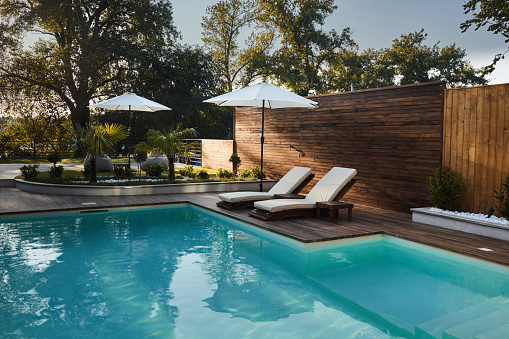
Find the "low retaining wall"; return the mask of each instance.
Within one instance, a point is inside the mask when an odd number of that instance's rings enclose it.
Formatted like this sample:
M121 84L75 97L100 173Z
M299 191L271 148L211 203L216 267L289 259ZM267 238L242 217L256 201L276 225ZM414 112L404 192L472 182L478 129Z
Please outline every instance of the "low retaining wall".
M15 183L14 179L0 179L0 187L15 187Z
M437 226L444 228L456 230L505 240L509 240L509 227L500 223L490 222L468 218L440 213L429 211L429 208L412 208L412 220L416 222Z
M109 196L132 195L178 194L189 193L223 192L238 191L259 191L259 181L239 181L217 182L190 183L174 184L149 185L131 186L98 186L76 185L66 185L39 183L26 181L22 179L15 179L15 186L20 190L29 192L50 194L63 195L92 195ZM278 180L264 180L264 190L269 190Z

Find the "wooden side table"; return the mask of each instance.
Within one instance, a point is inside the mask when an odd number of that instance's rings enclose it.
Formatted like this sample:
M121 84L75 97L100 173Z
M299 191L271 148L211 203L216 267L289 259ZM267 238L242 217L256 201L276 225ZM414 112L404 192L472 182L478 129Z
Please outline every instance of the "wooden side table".
M327 201L325 202L317 202L316 204L317 208L316 217L320 219L320 212L321 208L326 208L329 212L329 221L334 223L334 219L337 212L339 218L339 210L347 208L348 210L348 221L352 221L352 210L354 206L353 204L344 202L332 201Z

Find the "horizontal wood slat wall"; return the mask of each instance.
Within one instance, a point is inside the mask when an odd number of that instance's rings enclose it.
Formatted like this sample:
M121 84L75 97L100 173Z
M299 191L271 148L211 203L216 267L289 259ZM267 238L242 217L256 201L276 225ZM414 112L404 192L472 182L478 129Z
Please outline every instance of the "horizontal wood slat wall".
M452 89L446 89L445 94L443 162L454 170L461 172L466 180L466 185L461 200L461 210L479 213L486 213L489 207L495 205L494 190L500 191L502 187L502 182L509 174L509 84Z
M202 167L214 169L222 168L227 169L231 171L233 170L233 166L229 159L233 152L233 140L201 139L202 145Z
M358 182L342 200L380 208L409 212L409 208L429 205L426 180L441 163L443 103L444 82L431 83L366 90L309 97L320 104L318 109L289 108L265 111L264 169L270 177L279 178L294 166L304 166L312 168L316 176L304 192L308 191L333 166L356 168ZM260 165L261 108L247 107L237 107L235 111L235 131L234 136L237 152L242 161L240 168L244 169Z

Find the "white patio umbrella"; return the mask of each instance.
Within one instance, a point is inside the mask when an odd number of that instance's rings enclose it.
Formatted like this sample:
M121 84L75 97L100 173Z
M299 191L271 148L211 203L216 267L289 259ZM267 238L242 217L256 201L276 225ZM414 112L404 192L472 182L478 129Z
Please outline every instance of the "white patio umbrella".
M123 95L100 102L89 106L90 107L107 109L112 110L125 110L129 111L129 124L128 129L130 134L131 128L131 111L138 111L153 112L163 110L171 110L171 108L165 106L158 103L137 95L133 93L127 92L123 94ZM130 149L128 146L128 153L129 169L130 167Z
M264 82L237 90L203 101L216 104L220 106L241 106L262 107L262 131L260 139L261 141L261 164L260 169L263 174L263 156L264 134L264 110L266 106L272 109L280 108L301 107L313 108L318 107L318 103L263 81ZM263 175L260 180L260 191L263 191Z

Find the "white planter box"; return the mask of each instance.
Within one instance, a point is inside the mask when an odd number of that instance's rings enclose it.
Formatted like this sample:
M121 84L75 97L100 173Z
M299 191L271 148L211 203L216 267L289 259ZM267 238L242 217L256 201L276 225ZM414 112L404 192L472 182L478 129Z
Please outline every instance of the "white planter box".
M505 240L509 240L509 226L498 223L480 220L430 211L429 208L412 208L412 220L418 222L450 229L462 231L466 232Z
M242 191L259 191L259 181L238 181L216 182L191 183L173 184L148 185L130 186L100 186L78 185L66 185L39 183L27 181L20 179L15 179L15 186L22 191L38 193L65 195L95 195L108 196L131 195L171 194L194 193L219 192ZM269 190L278 180L264 180L264 190Z

